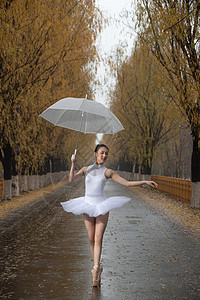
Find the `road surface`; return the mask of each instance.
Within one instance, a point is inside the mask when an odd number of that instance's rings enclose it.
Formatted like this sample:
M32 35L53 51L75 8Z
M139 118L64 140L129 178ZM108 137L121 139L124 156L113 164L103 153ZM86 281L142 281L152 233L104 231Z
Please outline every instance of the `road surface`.
M117 299L121 300L132 299L139 300L170 299L185 299L200 300L200 262L199 258L200 248L199 240L193 238L189 231L184 230L147 204L143 198L127 188L109 180L105 190L107 196L122 195L132 198L131 202L122 208L111 212L103 243L102 262L104 269L102 275L102 283L100 288L92 287L91 269L92 265L86 231L84 225L82 216L76 216L66 213L60 205L60 201L65 201L69 198L80 196L84 194L84 186L83 181L66 185L40 198L38 202L33 205L29 205L12 213L9 217L0 220L0 256L1 286L0 299L29 299L33 300L44 299L60 300L71 299L79 300L98 299L104 300Z

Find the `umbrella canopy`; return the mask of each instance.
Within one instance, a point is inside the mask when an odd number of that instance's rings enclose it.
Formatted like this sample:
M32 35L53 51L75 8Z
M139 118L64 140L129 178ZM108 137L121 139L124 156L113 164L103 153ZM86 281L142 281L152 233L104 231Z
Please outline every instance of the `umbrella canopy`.
M85 133L93 133L114 134L124 129L122 125L116 116L108 109L102 104L98 102L94 101L87 100L86 98L72 98L68 97L60 100L45 110L40 116L55 125Z

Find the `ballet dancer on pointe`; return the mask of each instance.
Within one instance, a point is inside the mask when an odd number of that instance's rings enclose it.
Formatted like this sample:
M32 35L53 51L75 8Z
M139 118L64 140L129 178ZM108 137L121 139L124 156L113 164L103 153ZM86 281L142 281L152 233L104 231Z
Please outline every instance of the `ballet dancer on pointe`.
M104 194L104 187L108 179L111 179L127 187L139 186L146 184L154 188L157 188L157 184L153 181L128 181L118 175L115 171L108 169L104 166L109 154L109 148L103 144L98 144L94 151L96 162L92 165L83 167L76 174L74 173L76 158L73 154L71 159L72 163L69 175L69 182L73 182L78 180L83 176L85 176L85 196L69 200L61 203L65 211L74 213L76 215L84 214L85 229L87 229L91 253L94 264L92 271L91 269L93 286L96 286L100 285L103 268L100 264L103 237L108 220L110 210L121 207L132 199L121 196L115 196L107 198Z

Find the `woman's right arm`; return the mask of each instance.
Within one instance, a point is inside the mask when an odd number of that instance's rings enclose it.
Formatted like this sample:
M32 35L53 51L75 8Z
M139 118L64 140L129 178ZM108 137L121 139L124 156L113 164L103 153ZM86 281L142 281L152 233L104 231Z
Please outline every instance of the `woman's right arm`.
M69 175L69 182L71 183L78 180L79 179L83 176L84 176L87 169L87 167L84 167L79 170L76 174L74 174L75 166L76 159L73 155L72 157L72 163Z

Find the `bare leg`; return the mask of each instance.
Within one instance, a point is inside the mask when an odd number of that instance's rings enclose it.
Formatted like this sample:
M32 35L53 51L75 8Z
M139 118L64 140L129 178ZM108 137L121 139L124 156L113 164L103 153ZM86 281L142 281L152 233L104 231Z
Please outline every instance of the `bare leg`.
M100 263L100 260L102 248L103 235L105 231L108 220L109 213L105 214L107 215L101 215L95 218L94 217L90 217L86 214L84 214L84 220L85 224L88 234L89 241L90 247L91 252L95 267L98 267Z
M85 224L88 234L91 252L94 263L94 267L91 271L93 280L93 286L97 286L100 285L101 279L102 266L101 268L100 265L100 261L102 249L103 234L104 234L108 220L109 213L105 214L107 215L101 215L95 218L93 217L89 217L89 216L85 214L84 217Z
M94 267L97 268L98 268L100 264L100 260L101 256L102 248L103 235L105 231L107 225L109 213L105 214L107 215L101 215L96 218L95 230L94 243Z
M95 219L94 217L90 217L86 214L84 214L84 218L85 226L87 230L88 234L89 242L92 258L94 261L94 245L95 229Z

